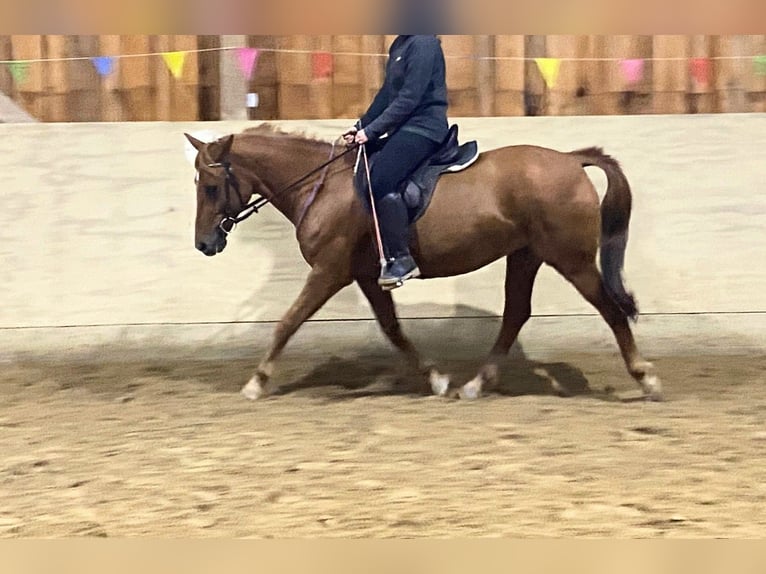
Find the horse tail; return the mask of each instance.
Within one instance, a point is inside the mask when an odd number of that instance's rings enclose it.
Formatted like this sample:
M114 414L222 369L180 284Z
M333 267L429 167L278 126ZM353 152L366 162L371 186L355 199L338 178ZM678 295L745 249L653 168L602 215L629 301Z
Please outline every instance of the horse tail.
M601 271L607 293L615 301L626 316L635 321L639 315L634 295L626 290L622 277L632 203L632 195L628 181L617 160L604 153L602 148L591 147L571 152L572 155L577 156L583 167L596 166L605 172L608 183L607 190L601 205L601 226L600 259Z

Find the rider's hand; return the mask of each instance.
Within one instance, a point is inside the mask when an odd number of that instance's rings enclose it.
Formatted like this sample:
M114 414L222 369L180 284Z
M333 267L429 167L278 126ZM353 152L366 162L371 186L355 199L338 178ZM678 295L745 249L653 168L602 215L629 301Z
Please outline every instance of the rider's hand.
M364 130L364 129L357 131L355 136L354 141L359 144L364 144L369 141L369 139L366 134Z
M355 137L358 131L356 127L352 127L344 133L342 136L347 145L352 145L355 141Z

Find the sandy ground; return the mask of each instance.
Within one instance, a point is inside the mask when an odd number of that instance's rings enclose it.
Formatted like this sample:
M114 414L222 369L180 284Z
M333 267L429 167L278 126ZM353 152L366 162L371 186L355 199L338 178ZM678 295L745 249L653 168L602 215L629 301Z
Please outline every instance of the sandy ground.
M0 373L3 396L0 406L0 537L163 536L220 537L430 537L483 536L528 537L761 537L766 535L766 356L666 356L655 361L667 387L664 403L621 402L616 395L634 389L616 353L563 355L554 363L537 363L513 352L498 388L477 402L430 398L417 380L396 366L395 355L382 345L378 352L347 353L316 364L296 357L282 362L278 380L285 383L279 395L254 404L236 393L249 374L255 360L137 361L5 363ZM459 379L473 374L477 361L444 358L442 364ZM574 393L570 398L558 397L551 391L550 376Z

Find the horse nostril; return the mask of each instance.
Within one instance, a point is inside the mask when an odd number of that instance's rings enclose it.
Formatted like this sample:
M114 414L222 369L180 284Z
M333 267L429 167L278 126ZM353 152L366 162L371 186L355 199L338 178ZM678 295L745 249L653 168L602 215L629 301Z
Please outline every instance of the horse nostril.
M199 251L203 251L204 252L207 248L207 244L204 242L198 242L196 246Z

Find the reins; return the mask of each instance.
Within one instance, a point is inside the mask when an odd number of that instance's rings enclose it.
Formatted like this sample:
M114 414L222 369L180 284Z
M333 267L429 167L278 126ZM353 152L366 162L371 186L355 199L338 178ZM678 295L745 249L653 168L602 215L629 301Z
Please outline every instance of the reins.
M355 150L358 144L355 144L336 156L331 155L330 159L320 165L274 194L271 199L258 194L258 197L244 206L235 217L226 215L219 224L219 228L227 235L236 229L237 224L248 218L270 202L274 198L280 196L298 185L318 172L324 169L350 152ZM231 162L218 162L207 165L211 168L221 167L225 170L226 192L228 201L228 186L230 185L238 190L238 183L231 170ZM225 224L231 224L230 228L226 229ZM325 171L321 181L324 182Z

